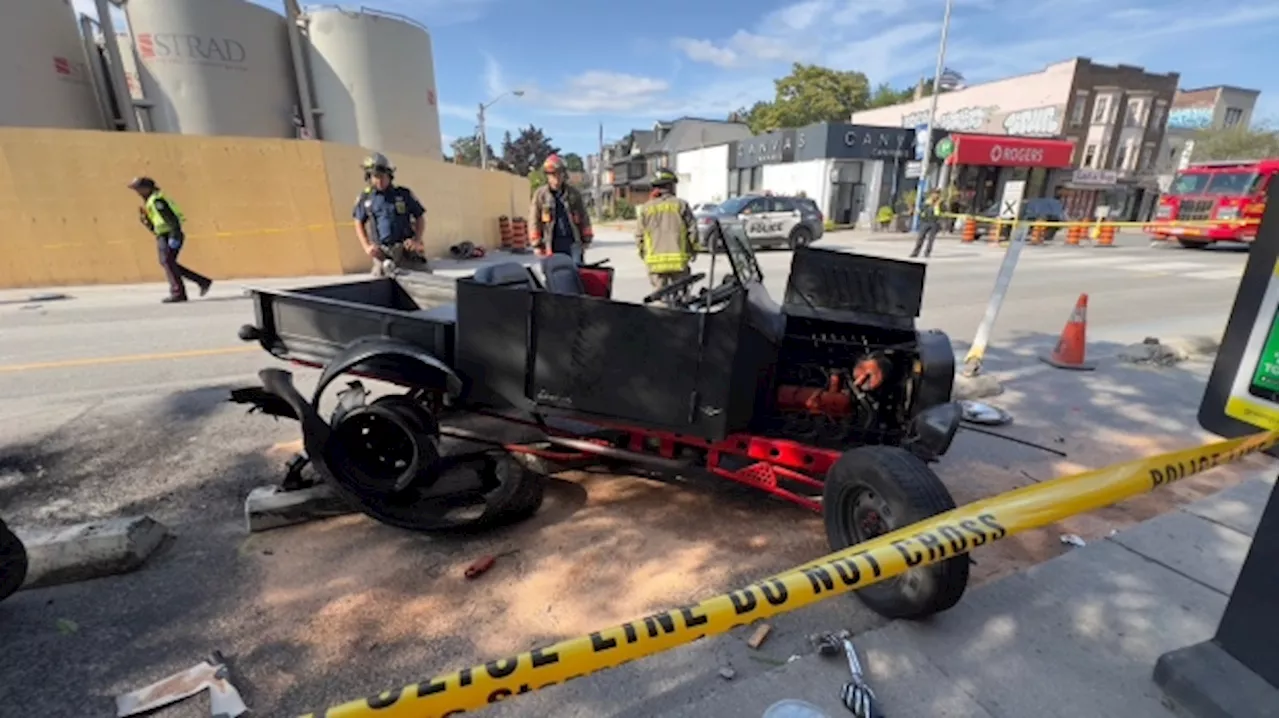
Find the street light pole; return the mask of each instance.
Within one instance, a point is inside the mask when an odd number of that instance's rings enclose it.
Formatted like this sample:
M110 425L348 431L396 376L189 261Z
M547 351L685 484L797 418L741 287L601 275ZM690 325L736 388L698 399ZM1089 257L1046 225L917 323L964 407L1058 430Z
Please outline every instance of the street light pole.
M940 41L932 87L932 93L926 128L926 138L924 155L921 161L920 174L917 185L917 194L914 205L913 224L913 230L918 230L920 213L928 185L928 173L930 169L932 154L931 150L932 136L935 121L940 84L940 79L944 69L946 47L952 8L952 0L946 0Z
M488 159L486 125L486 110L503 98L508 95L519 97L523 96L524 90L512 90L501 94L488 102L479 104L478 119L478 131L480 163L481 170L487 169Z

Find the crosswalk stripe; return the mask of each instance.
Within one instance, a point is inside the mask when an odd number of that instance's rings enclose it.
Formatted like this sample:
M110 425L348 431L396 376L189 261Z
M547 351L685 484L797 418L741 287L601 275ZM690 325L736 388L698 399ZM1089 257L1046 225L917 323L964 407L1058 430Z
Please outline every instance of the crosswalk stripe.
M1243 268L1236 268L1234 269L1206 270L1207 271L1191 272L1182 274L1182 276L1213 280L1228 279L1239 279L1243 272Z

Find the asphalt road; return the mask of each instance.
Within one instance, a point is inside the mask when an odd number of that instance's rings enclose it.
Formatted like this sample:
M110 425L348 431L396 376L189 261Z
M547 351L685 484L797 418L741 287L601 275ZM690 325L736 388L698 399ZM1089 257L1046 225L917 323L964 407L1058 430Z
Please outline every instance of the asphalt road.
M239 282L219 282L208 297L182 305L160 305L161 286L71 288L61 301L28 302L24 291L0 291L0 510L16 525L60 523L111 515L147 513L174 527L178 540L152 567L131 576L20 594L0 605L0 631L11 650L0 652L0 684L11 693L0 701L0 715L67 716L106 713L109 697L189 666L214 647L236 655L253 702L291 712L369 693L431 672L529 646L508 644L490 624L510 612L510 632L537 621L519 613L527 584L482 616L443 587L438 561L458 546L409 537L357 519L247 540L239 523L243 497L252 487L277 480L285 454L270 447L297 439L296 424L245 415L225 401L227 388L254 382L254 373L274 360L236 339L236 329L253 318ZM1042 476L1193 442L1195 405L1207 368L1204 363L1167 372L1107 370L1086 379L1044 373L1034 356L1053 344L1080 293L1088 293L1090 351L1103 355L1148 336L1220 335L1244 265L1243 251L1151 248L1143 238L1122 236L1118 247L1026 247L991 342L989 370L1041 378L1004 398L1026 431L1056 438L1075 452L1067 464L1001 445L957 442L957 457L943 472L961 502L1007 487L972 477L989 469ZM667 532L696 548L678 582L693 581L644 603L623 601L615 591L579 589L590 601L554 601L566 614L572 607L594 621L621 619L780 569L822 548L817 524L786 511L760 519L756 502L732 497L687 510L741 510L741 524L765 520L812 530L813 536L743 557L742 545L695 547L686 524ZM946 330L962 354L982 315L1003 252L942 238L930 259L920 326ZM649 289L628 234L602 232L588 260L609 257L616 268L616 297L635 301ZM386 635L370 628L398 611L435 621L447 608L471 616L426 647L412 639L423 626L410 620ZM821 244L904 258L910 243L859 233L830 234ZM603 571L589 580L556 565L568 584L621 582L642 563L647 535L632 535L616 575ZM618 560L572 552L573 523L547 518L546 537L570 565ZM781 298L790 254L765 251L759 258L772 294ZM876 620L850 603L832 611L845 627L870 626ZM571 620L524 632L521 641L559 637L580 628ZM652 521L670 520L671 494L653 490ZM162 716L198 715L206 709L185 707ZM363 567L355 576L332 570L346 563ZM262 282L287 287L325 279ZM550 507L575 500L570 486ZM465 273L469 267L443 266L441 272ZM413 575L439 582L428 589ZM466 630L484 624L484 638ZM694 270L710 269L704 256Z

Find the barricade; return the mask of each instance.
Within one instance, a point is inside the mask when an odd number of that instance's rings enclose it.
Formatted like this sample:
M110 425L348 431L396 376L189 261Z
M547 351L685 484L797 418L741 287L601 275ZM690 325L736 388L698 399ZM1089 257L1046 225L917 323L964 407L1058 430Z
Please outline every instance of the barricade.
M499 217L500 247L504 250L509 250L513 247L512 240L512 228L510 218L505 215Z
M1032 226L1030 237L1030 243L1034 245L1043 245L1046 229L1045 225L1042 223L1037 223Z
M1067 228L1067 232L1065 240L1065 245L1072 246L1079 246L1086 233L1085 226L1078 224L1072 224Z
M523 254L528 252L528 230L526 221L523 217L511 218L511 244L510 251L514 253L519 253Z
M1034 484L941 514L720 596L548 646L337 706L304 718L441 718L456 715L671 649L713 635L895 577L912 568L946 560L1018 533L1039 528L1076 514L1096 510L1276 446L1278 433L1273 431L1137 460Z
M1116 227L1114 224L1102 224L1098 230L1098 235L1094 246L1105 247L1109 247L1114 246Z
M973 217L967 216L963 218L963 226L961 243L972 243L976 240L977 230L977 222Z

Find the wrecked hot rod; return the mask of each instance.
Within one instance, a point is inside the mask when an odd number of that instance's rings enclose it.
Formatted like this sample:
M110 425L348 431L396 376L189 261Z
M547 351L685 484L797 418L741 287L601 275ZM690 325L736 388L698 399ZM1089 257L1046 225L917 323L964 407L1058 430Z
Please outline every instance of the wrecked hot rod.
M288 371L262 370L261 386L237 390L232 399L301 422L306 461L345 499L379 521L414 530L476 529L514 522L537 512L550 470L603 461L677 474L707 473L740 482L823 515L829 544L835 551L955 507L952 497L928 465L947 451L962 417L951 399L955 358L945 333L916 330L926 269L921 264L813 248L797 248L781 306L770 297L741 224L727 219L713 230L709 277L700 271L633 304L612 299L613 271L605 265L576 266L567 256L546 257L537 269L513 262L491 264L460 280L429 276L373 279L283 291L253 290L257 323L241 328L241 339L256 342L277 358L322 369L310 400L298 392ZM968 580L969 559L962 555L861 590L858 597L882 615L917 619L958 602ZM347 382L327 420L320 412L321 394L341 376L375 379L406 390L372 400L359 380ZM728 260L722 279L716 283L716 262Z

